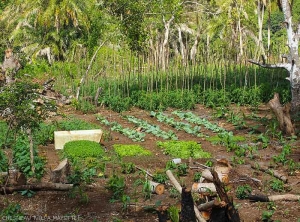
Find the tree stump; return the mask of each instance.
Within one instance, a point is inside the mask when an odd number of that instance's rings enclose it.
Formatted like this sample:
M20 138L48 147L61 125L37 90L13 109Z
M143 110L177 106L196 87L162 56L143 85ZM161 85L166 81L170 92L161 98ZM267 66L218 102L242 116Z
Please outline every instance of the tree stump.
M191 190L184 188L182 188L181 201L181 209L180 218L180 222L196 222L196 218L194 208L194 204L191 192Z
M279 98L279 94L277 93L275 93L273 99L270 100L269 103L268 103L271 109L274 113L279 123L279 126L282 131L287 135L290 136L295 135L295 130L291 120L290 114L291 104L287 104L284 106L281 105Z
M67 159L64 159L52 172L51 170L50 181L53 183L66 183L68 182L67 179L70 174L70 166Z

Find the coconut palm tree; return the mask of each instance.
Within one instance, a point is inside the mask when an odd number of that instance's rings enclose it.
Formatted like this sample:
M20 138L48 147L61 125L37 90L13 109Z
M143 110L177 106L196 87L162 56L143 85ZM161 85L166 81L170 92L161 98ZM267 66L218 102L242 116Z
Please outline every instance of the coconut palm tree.
M90 30L89 11L95 8L96 1L92 0L87 0L83 1L79 0L17 0L13 4L9 4L0 17L0 21L6 23L9 31L9 41L14 47L18 47L27 54L34 58L35 56L47 53L51 53L52 58L59 60L66 59L68 51L75 41L86 38Z

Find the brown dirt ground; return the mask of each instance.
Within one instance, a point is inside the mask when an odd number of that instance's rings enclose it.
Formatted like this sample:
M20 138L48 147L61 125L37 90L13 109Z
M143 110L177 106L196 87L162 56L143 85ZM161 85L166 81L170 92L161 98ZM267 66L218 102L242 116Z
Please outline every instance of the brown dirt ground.
M26 198L17 193L10 195L1 197L0 209L8 204L13 202L19 203L26 215L31 215L31 221L43 221L47 215L53 221L89 221L112 222L112 221L137 222L158 221L157 213L151 211L141 210L140 206L153 206L158 200L164 205L175 205L180 203L180 200L169 197L168 188L163 195L152 195L151 199L145 201L141 194L138 193L135 206L123 211L120 203L110 203L111 193L104 187L113 170L111 165L107 164L106 178L98 178L93 185L86 189L86 193L89 201L84 204L79 197L71 198L68 192L48 191L39 191L31 198ZM110 133L110 139L102 142L108 152L112 151L112 145L116 143L121 144L140 144L147 149L151 151L155 154L150 157L134 157L123 159L123 161L129 161L142 168L147 169L150 173L154 173L158 170L163 170L167 161L172 159L157 148L156 143L159 139L152 135L147 135L144 142L137 143L118 133L109 130L106 126L101 125L103 130ZM216 158L226 158L230 160L234 153L226 151L226 148L218 145L213 145L209 142L203 139L192 136L182 131L177 131L169 126L161 123L150 117L149 112L135 108L122 114L127 115L132 115L159 126L164 130L173 130L178 136L180 140L192 140L201 143L203 149L212 153L214 163ZM261 216L263 211L267 210L267 203L253 203L246 200L238 200L234 194L234 188L238 185L243 184L243 182L234 182L229 193L234 199L234 202L238 209L241 220L247 222L262 221ZM268 181L272 178L268 174L252 169L248 163L241 165L233 165L233 170L230 176L230 180L239 179L241 176L246 175L262 180L262 186L257 186L253 185L254 192L259 193L263 193L269 195L278 193L271 191L268 187ZM300 206L299 202L280 201L282 202L276 202L276 209L272 219L284 222L300 221ZM234 134L243 135L247 135L248 129L239 130L235 130L233 126L224 120L212 118L213 111L202 106L199 104L193 112L198 115L206 118L229 130L233 130ZM59 162L59 156L52 143L47 146L40 147L40 155L44 156L47 160L47 172L43 180L48 182L50 170L56 167ZM269 145L267 149L260 149L254 161L268 164L271 160L273 155L277 155L281 151L281 147L274 142ZM293 175L289 175L283 166L276 166L278 170L288 177L289 193L300 194L300 172L297 172ZM124 126L131 127L135 126L123 119L120 114L104 108L99 108L97 112L106 117L110 121L116 121ZM99 124L95 117L95 114L82 114L69 108L63 108L59 111L69 116L74 116L89 122ZM132 186L134 180L139 176L138 171L134 174L124 175L127 186L126 193L130 195L134 192ZM198 170L189 170L189 174L185 177L180 177L180 182L191 188L193 175ZM262 105L257 112L260 116L271 118L272 116L268 108ZM246 107L232 107L231 109L240 110L247 114L253 112ZM76 216L71 218L54 219L53 216ZM203 127L203 132L209 135L214 135ZM260 125L259 130L263 131L267 130L264 125ZM293 147L295 151L299 146L297 140ZM247 126L258 123L248 120ZM196 161L204 164L206 160L201 160ZM173 109L169 109L165 113L171 113ZM43 218L35 218L32 216L40 216ZM59 115L53 119L61 118Z

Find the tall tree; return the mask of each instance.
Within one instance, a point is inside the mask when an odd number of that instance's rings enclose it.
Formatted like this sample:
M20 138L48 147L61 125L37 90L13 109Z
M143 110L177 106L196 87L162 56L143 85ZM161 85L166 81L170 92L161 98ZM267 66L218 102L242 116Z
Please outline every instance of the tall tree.
M12 46L21 48L25 53L32 55L42 54L50 52L56 59L64 59L70 46L71 46L73 41L84 37L89 32L90 24L88 15L89 10L93 7L95 7L96 1L92 0L81 1L79 0L17 0L13 4L9 4L1 16L1 22L7 24L6 28L10 31L9 42ZM48 49L48 51L41 51L44 49Z
M288 0L281 0L280 5L284 15L284 22L287 34L287 44L289 52L287 55L281 55L287 61L283 63L271 64L267 64L263 62L259 62L254 60L249 60L250 62L266 68L282 68L287 70L289 74L288 80L290 81L292 98L291 103L291 110L292 114L297 114L300 110L300 64L298 46L299 48L300 28L300 23L299 19L294 25L292 17L292 6Z

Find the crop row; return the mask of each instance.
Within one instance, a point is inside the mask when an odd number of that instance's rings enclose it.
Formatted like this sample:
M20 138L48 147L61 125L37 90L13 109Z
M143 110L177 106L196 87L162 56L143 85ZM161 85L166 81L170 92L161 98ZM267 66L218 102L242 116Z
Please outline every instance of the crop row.
M150 133L158 137L160 137L164 139L178 140L178 138L176 134L171 130L168 131L168 132L161 130L159 126L150 124L147 121L143 120L140 119L133 116L125 116L125 118L129 121L142 128L144 129L146 133Z
M212 131L216 133L226 133L227 131L223 128L219 126L216 124L212 123L208 120L204 118L200 118L200 117L191 112L186 112L175 110L177 111L175 111L171 113L177 115L180 119L185 120L191 123L198 125L202 125L207 129Z
M175 121L174 118L170 117L167 115L161 112L157 112L151 111L150 115L157 118L158 121L161 122L165 123L169 125L178 130L182 130L189 134L190 134L194 135L198 137L202 137L203 135L204 134L200 133L201 128L200 126L196 126L192 127L189 123Z
M99 121L103 124L110 127L111 130L114 131L118 132L126 136L136 142L140 142L144 141L145 133L140 132L135 130L136 129L124 128L123 126L116 122L109 122L105 117L98 115L97 114L96 119Z

